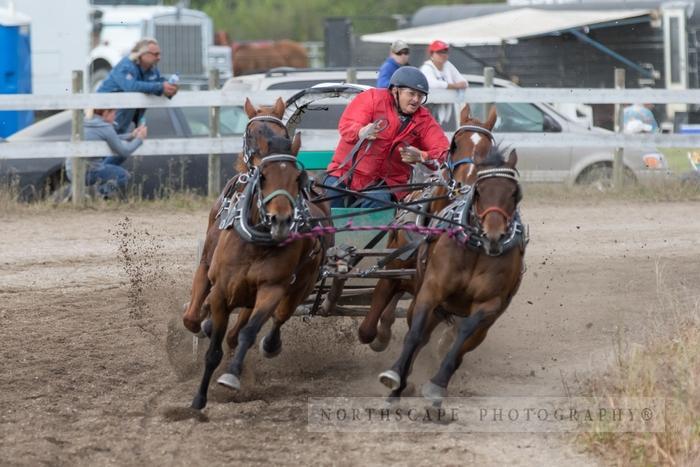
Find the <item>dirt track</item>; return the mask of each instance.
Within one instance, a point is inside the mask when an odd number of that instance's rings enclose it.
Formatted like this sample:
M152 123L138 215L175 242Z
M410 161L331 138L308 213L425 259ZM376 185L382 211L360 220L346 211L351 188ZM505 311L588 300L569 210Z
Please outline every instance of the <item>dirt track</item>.
M211 388L209 405L202 416L193 418L187 410L201 374L192 358L189 337L178 331L177 318L188 295L197 242L203 235L207 212L176 211L170 214L154 210L24 212L5 214L0 225L0 325L2 329L0 385L0 464L121 465L147 464L178 465L240 463L364 463L455 464L590 465L596 462L564 436L540 434L355 434L306 432L308 396L385 395L375 376L392 362L400 348L396 338L387 352L377 355L357 344L355 320L314 318L309 324L295 319L283 328L284 351L276 360L262 360L255 349L248 356L242 392L235 394L218 387ZM608 358L618 327L634 340L640 334L657 300L657 268L676 278L695 277L698 269L700 220L697 203L639 204L607 202L594 206L526 201L523 213L532 233L527 258L528 271L518 295L481 347L468 356L450 385L450 395L470 396L564 395L564 380L575 392L577 379L599 369ZM432 357L426 351L412 380L421 385Z

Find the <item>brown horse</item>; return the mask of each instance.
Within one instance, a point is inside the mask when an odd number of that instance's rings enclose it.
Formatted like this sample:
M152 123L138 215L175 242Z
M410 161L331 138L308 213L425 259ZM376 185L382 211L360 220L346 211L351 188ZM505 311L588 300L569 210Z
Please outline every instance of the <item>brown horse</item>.
M457 199L448 209L452 218L458 219L465 232L455 238L443 233L435 240L422 246L419 251L417 294L409 310L408 319L409 327L400 356L391 369L379 374L380 381L392 390L390 398L398 398L405 387L412 363L420 348L428 342L431 333L445 313L457 317L457 335L438 372L423 387L423 396L437 403L446 396L448 382L461 363L465 353L474 349L483 341L490 327L505 310L518 289L523 271L523 261L527 235L521 222L517 208L521 197L521 191L516 171L517 155L513 150L506 162L500 148L494 147L487 159L477 164L477 173L472 190Z
M317 279L329 240L325 237L305 238L280 246L294 229L300 226L310 227L311 218L327 217L330 213L327 204L322 208L308 201L308 175L297 167L295 156L274 154L261 159L251 174L245 189L232 209L237 213L233 228L221 231L208 274L212 287L207 299L211 312L212 328L204 375L199 390L192 403L192 408L201 409L206 405L208 387L213 373L223 357L222 343L228 324L229 316L235 308L241 308L228 342L236 352L226 372L217 380L220 384L233 389L239 389L243 360L261 328L269 318L273 318L272 330L259 342L264 357L275 357L281 350L280 328L291 316L297 307L311 292Z
M494 143L491 131L497 120L496 106L492 106L485 122L472 118L468 103L460 113L460 127L454 134L445 168L442 174L443 180L453 181L460 186L469 186L473 184L476 175L475 164L486 159ZM360 342L369 344L374 351L382 351L386 349L391 339L391 327L394 321L394 313L398 301L404 293L415 294L416 286L415 278L407 279L391 279L383 278L378 281L373 293L370 310L359 327L358 334ZM389 233L387 248L398 249L408 245L417 235L398 230ZM449 188L446 183L432 188L410 194L406 199L410 201L424 196L432 198L447 196ZM416 256L413 255L407 259L395 259L387 264L387 269L416 269ZM446 197L431 202L427 207L427 213L438 213L450 203ZM402 222L401 216L412 216L410 221L415 222L415 215L406 212L398 214L397 221Z
M284 102L280 97L273 106L262 106L256 109L248 98L244 105L244 109L250 120L244 135L244 145L243 152L237 160L237 170L239 174L245 173L258 164L261 158L271 153L271 150L279 150L280 145L284 146L289 137L286 127L281 119L284 114L285 106ZM217 223L224 199L231 195L233 191L242 189L242 184L238 184L238 175L230 179L210 211L205 241L199 264L195 273L192 286L190 302L186 305L183 317L183 323L186 328L195 334L200 332L200 325L208 313L203 307L206 298L211 288L211 284L208 278L208 272L221 231ZM298 152L301 144L300 134L297 133L291 143L290 153L295 156Z

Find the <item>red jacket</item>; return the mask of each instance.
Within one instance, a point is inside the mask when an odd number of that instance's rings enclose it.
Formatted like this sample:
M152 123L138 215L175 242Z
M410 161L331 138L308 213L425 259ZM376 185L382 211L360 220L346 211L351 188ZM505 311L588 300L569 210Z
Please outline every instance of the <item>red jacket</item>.
M352 176L350 188L356 190L364 188L383 180L390 186L407 183L411 174L411 165L402 162L398 149L405 144L410 145L427 152L428 158L443 162L449 147L449 142L440 126L434 119L427 108L421 106L412 116L408 124L399 132L401 122L397 112L394 98L389 90L376 88L362 92L346 108L339 122L340 140L327 170L332 176L340 177L348 171L354 162L350 161L340 168L353 147L359 139L358 132L362 127L379 119L386 119L389 125L378 134L367 152L369 141L361 146L355 157L355 161L360 160ZM407 192L396 193L397 199L401 199Z

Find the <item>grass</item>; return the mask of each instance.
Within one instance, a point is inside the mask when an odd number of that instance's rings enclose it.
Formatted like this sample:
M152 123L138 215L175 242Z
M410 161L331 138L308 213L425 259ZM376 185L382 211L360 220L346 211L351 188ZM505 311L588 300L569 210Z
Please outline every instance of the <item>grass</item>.
M16 187L7 186L0 190L0 214L19 213L23 212L30 213L42 213L59 210L65 211L90 209L119 211L120 210L128 211L138 209L168 209L191 210L208 209L212 206L214 201L205 196L186 191L182 192L170 191L154 199L143 199L137 196L131 196L126 203L114 200L90 199L85 201L82 205L75 205L71 202L56 202L47 198L38 201L28 202L19 201L19 195Z
M678 278L669 272L669 277L674 277L673 282L665 278L665 271L657 270L657 287L661 314L671 316L671 320L649 319L652 324L644 346L626 344L620 339L616 346L615 364L603 374L593 377L585 385L587 396L610 401L620 400L625 397L643 397L666 398L666 431L661 433L610 433L601 425L594 425L592 430L580 435L580 440L588 449L601 457L607 463L619 465L700 465L700 300L696 283L692 277L689 284L678 283Z
M700 201L700 183L684 183L677 179L650 181L643 183L629 183L619 190L608 190L602 191L592 187L576 185L532 183L525 183L523 187L525 204L530 200L540 202L546 202L554 205L564 203L580 202L588 205L620 200L640 202L696 201Z
M678 174L691 170L691 165L688 158L688 152L697 149L681 148L661 148L660 150L666 158L670 169L673 173Z
M677 202L700 201L700 183L684 183L677 179L650 182L626 184L622 189L601 191L593 187L556 183L523 183L525 210L529 202L545 203L551 206L581 203L589 206L618 201L635 202ZM213 204L213 200L194 192L178 191L172 188L163 189L155 199L143 199L137 189L131 188L128 202L106 201L99 199L88 200L81 206L76 206L69 202L58 203L47 198L30 203L19 201L19 191L16 183L0 186L0 214L15 212L43 212L55 210L73 210L88 209L111 210L130 210L143 208L196 210L210 208Z

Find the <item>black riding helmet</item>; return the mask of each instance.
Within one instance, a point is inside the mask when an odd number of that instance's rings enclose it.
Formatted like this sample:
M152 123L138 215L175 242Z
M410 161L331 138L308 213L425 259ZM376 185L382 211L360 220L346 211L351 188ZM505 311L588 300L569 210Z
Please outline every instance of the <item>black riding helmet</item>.
M418 68L410 66L402 66L394 72L390 80L389 87L405 87L424 93L427 97L429 90L429 85L425 76Z

